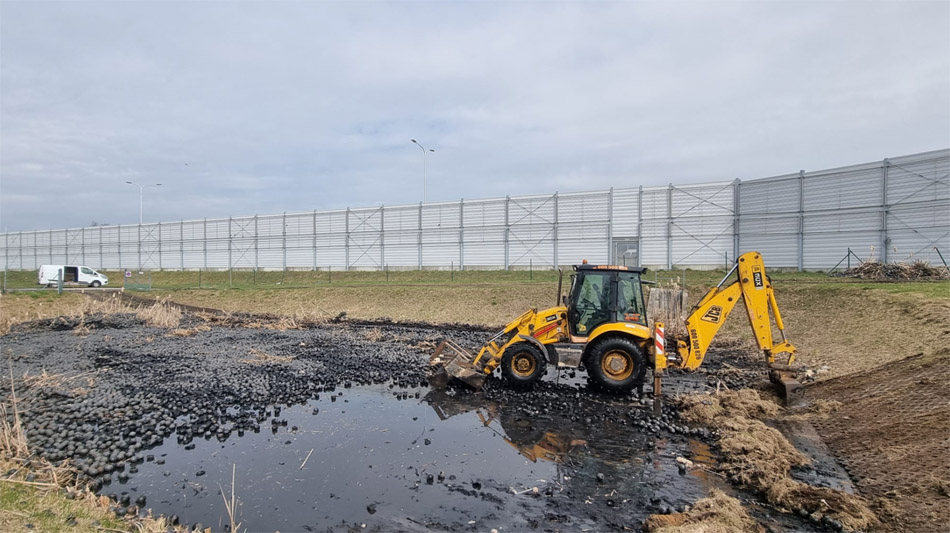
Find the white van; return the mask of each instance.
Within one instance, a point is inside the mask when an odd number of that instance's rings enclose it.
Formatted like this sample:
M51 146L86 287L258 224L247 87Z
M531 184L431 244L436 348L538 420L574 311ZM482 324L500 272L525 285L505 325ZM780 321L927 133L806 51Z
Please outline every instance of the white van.
M60 271L63 271L63 285L71 284L86 285L92 287L99 287L108 284L108 278L104 275L86 266L62 265L41 265L38 272L38 282L40 285L47 286L58 284Z

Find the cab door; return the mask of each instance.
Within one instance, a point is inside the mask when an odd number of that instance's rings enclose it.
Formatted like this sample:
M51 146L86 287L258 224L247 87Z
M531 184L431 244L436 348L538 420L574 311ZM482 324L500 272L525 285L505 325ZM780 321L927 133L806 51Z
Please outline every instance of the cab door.
M569 308L569 319L571 334L580 337L586 337L599 325L613 321L612 310L616 308L616 283L611 282L613 273L609 272L587 271L581 271L576 274L572 287L571 300L572 304Z

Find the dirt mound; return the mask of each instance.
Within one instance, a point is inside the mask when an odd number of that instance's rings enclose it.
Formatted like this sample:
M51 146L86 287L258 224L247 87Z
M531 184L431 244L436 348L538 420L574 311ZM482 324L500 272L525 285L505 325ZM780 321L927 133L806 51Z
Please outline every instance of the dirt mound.
M779 406L761 398L755 390L726 391L712 396L691 395L679 399L684 420L709 426L718 429L718 444L723 456L720 468L732 482L763 494L770 503L778 507L806 513L824 521L830 528L840 525L850 529L864 529L877 522L876 517L860 497L823 487L815 487L793 480L788 473L793 468L807 465L810 461L789 443L781 433L758 419L775 417L781 410Z
M943 280L950 279L950 270L945 267L935 267L924 261L919 260L909 263L884 263L877 261L867 261L858 266L845 270L836 276L878 281L907 281L930 280Z
M950 350L943 348L935 354L915 356L871 370L817 384L809 392L812 397L835 399L841 403L833 416L813 422L820 435L846 469L860 492L874 502L875 508L884 523L882 529L890 531L934 531L946 529L946 520L950 513L950 438L950 408L946 396L950 381Z
M764 529L756 523L738 500L725 494L717 489L712 489L711 496L697 501L690 510L682 513L675 513L667 515L651 515L644 523L644 529L649 533L731 533L736 532L759 533Z

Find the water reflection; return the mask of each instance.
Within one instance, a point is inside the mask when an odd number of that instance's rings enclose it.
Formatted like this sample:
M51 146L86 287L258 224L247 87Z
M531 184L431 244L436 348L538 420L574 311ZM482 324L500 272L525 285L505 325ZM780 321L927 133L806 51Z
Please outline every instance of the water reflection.
M223 530L228 521L220 488L229 493L232 468L237 470L238 520L249 530L297 531L357 528L404 531L506 528L512 530L536 528L556 530L603 529L612 523L633 527L661 503L676 506L705 495L707 480L691 475L680 475L675 464L676 455L693 455L697 442L682 437L662 438L631 423L632 418L615 409L611 416L603 416L603 406L584 401L570 402L570 409L540 409L536 413L515 402L507 406L475 394L456 395L430 392L420 400L414 394L428 391L377 387L355 388L281 410L277 425L265 420L264 430L225 440L195 439L190 450L171 440L148 452L158 460L141 464L126 484L105 485L101 493L145 495L154 512L180 515L183 521Z

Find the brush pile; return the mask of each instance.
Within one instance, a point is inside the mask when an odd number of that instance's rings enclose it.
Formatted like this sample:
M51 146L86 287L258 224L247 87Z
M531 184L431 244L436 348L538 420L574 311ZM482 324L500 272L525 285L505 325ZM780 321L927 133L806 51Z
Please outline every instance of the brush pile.
M950 271L945 267L935 267L923 260L917 260L910 263L884 263L877 261L867 261L856 267L848 269L835 276L878 281L907 281L930 280L945 280L950 279Z

